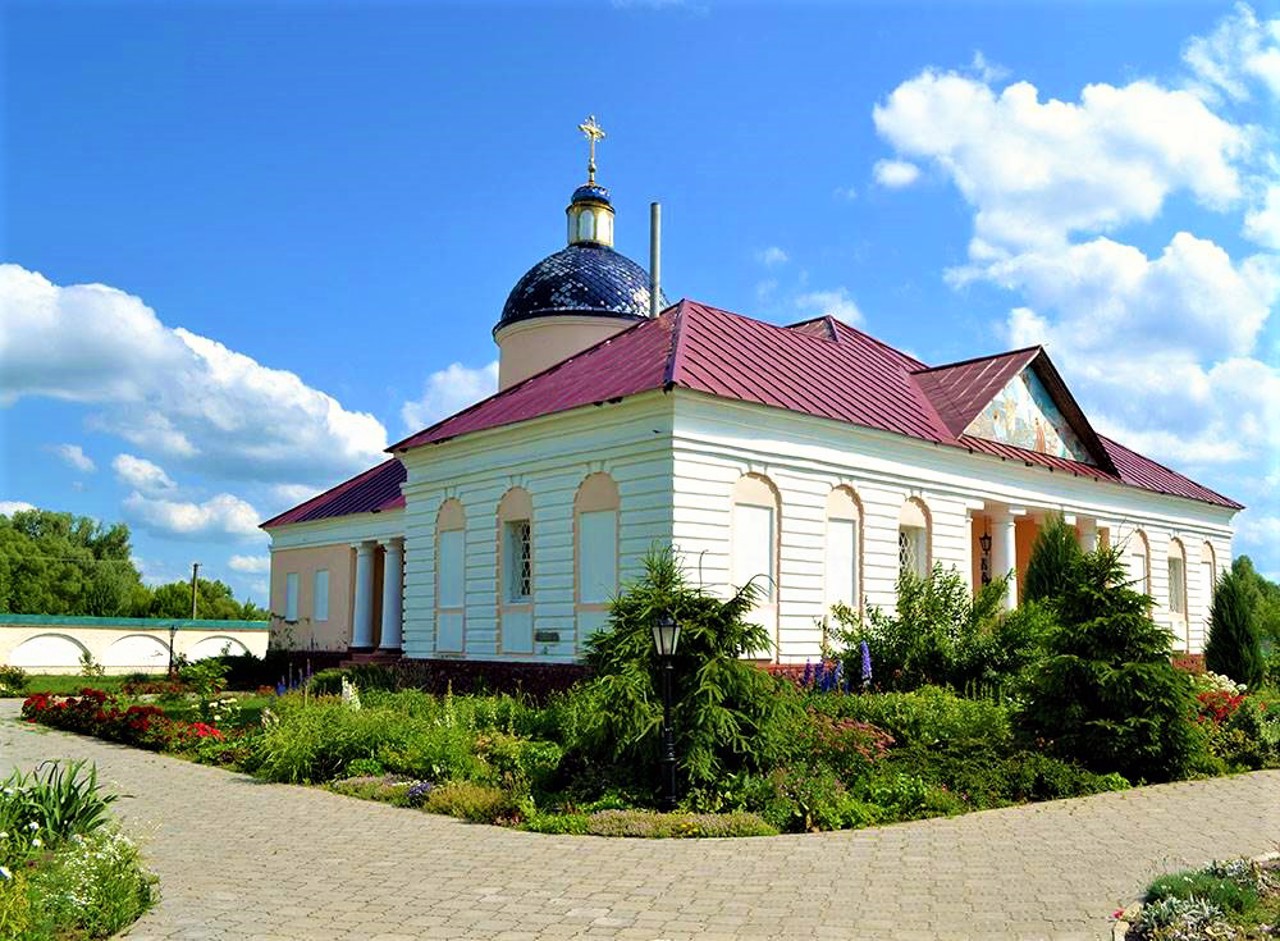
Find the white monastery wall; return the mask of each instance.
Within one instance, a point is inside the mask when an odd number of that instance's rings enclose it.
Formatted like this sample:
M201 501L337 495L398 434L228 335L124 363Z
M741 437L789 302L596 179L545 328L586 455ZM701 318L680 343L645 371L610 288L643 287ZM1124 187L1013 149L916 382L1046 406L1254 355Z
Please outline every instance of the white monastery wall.
M409 474L405 487L405 656L414 657L446 656L564 661L575 659L587 634L605 623L602 605L583 605L577 595L575 556L575 496L589 474L607 474L618 487L616 538L619 580L623 582L639 573L643 556L653 544L669 541L671 516L670 397L656 392L625 401L484 432L417 449L403 456ZM525 491L531 504L532 588L528 604L505 604L500 589L503 532L499 517L500 503L515 487ZM440 590L438 526L445 501L458 501L464 515L464 603L443 613L437 603Z
M925 507L930 524L928 560L957 568L971 583L974 561L972 514L981 513L1006 518L1061 512L1081 526L1099 525L1117 545L1141 528L1150 545L1149 592L1155 598L1155 619L1175 633L1175 647L1200 651L1209 601L1209 568L1201 566L1201 546L1211 545L1216 572L1230 564L1231 510L1062 473L761 406L733 403L677 390L673 464L673 538L692 575L714 590L727 591L732 583L732 514L734 486L745 474L766 478L779 493L780 512L775 533L778 581L776 612L769 605L756 612L776 639L780 660L799 661L819 656L822 638L821 621L828 609L824 583L827 496L838 486L852 490L861 508L860 598L864 605L893 606L899 563L898 526L904 504L912 499ZM1166 552L1175 536L1186 549L1187 616L1176 625L1170 611Z
M267 622L76 617L0 614L0 664L16 666L34 674L78 674L83 670L82 657L86 654L108 674L165 672L169 663L169 643L172 635L175 654L194 661L223 653L265 655L269 634Z

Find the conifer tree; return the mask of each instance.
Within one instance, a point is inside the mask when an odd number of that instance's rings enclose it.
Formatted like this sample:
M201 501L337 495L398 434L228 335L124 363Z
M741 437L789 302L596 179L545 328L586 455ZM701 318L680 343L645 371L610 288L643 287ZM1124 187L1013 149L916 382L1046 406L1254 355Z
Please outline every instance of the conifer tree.
M1223 573L1215 586L1210 617L1210 628L1205 650L1205 664L1208 669L1254 688L1261 682L1264 669L1264 662L1251 599L1246 586L1239 574L1232 569Z
M1082 555L1074 528L1067 525L1060 514L1049 518L1036 537L1024 578L1023 601L1049 601L1065 590L1072 572Z

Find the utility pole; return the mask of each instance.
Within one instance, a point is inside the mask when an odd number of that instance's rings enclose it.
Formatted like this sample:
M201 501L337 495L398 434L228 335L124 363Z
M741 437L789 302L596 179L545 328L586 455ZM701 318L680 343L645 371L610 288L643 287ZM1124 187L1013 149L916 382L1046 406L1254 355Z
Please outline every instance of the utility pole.
M175 659L175 654L174 650L178 625L177 620L170 621L168 653L168 675L170 679L174 679ZM191 619L195 621L197 614L198 588L198 571L200 567L200 562L193 562L192 566L191 589L191 602L192 606Z
M197 586L198 572L200 566L200 562L193 562L192 567L191 592L192 606L191 620L197 619L197 606L198 590Z

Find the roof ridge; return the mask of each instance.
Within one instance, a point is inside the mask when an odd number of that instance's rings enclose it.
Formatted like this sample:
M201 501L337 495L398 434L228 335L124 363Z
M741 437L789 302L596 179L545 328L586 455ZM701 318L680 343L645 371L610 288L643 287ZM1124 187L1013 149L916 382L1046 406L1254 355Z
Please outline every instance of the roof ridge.
M670 345L670 350L664 371L663 388L669 391L676 383L676 373L682 369L684 361L683 349L681 345L683 333L682 329L687 309L695 303L683 298L674 306L672 333Z
M830 342L839 342L839 338L838 333L834 325L835 319L833 315L825 314L781 326L787 330L796 330L800 335L815 336L814 334L806 334L796 329L821 321L827 329Z
M941 364L934 366L927 366L922 369L911 371L916 375L969 365L988 360L995 360L1035 351L1045 351L1042 343L1002 352L971 357L961 360Z

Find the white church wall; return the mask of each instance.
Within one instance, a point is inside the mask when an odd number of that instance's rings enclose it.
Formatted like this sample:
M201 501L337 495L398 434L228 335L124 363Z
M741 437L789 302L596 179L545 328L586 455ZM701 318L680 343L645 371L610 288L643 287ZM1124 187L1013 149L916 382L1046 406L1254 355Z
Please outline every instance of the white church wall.
M591 473L608 473L619 489L618 545L620 581L634 577L649 546L669 541L671 520L670 397L658 392L623 402L540 419L414 450L403 456L407 469L405 521L406 551L404 651L407 657L454 656L565 661L576 658L585 634L600 626L599 611L583 610L575 599L574 500L582 481ZM500 601L498 574L502 547L496 512L504 494L518 485L530 496L533 587L529 609L532 649L513 642L513 624ZM436 523L441 504L452 497L465 508L465 625L462 651L446 651L436 646Z
M1170 537L1177 536L1197 563L1202 542L1213 545L1219 570L1230 562L1231 510L965 452L953 448L764 407L676 391L672 535L690 570L717 592L730 590L730 496L735 482L746 472L767 477L780 491L778 657L787 662L817 657L822 640L825 500L834 486L850 486L862 505L862 593L865 604L892 607L897 592L899 515L905 501L916 498L927 510L930 527L929 561L955 567L970 581L972 569L971 511L1056 511L1100 521L1111 528L1113 541L1140 525L1150 543L1150 580L1157 621L1170 627L1166 552ZM1203 619L1208 603L1199 575L1188 562L1188 627L1174 645L1198 651L1203 643Z

